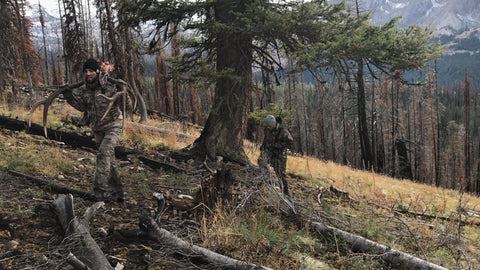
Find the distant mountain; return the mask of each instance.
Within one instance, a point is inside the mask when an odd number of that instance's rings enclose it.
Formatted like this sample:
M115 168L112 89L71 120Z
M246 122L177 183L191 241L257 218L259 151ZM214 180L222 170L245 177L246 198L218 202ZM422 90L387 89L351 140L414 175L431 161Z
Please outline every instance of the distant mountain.
M358 0L360 12L371 12L371 22L375 25L381 25L398 16L403 17L399 22L399 26L404 27L414 24L429 26L434 30L435 41L440 40L446 51L439 61L439 83L443 85L452 85L463 80L464 71L468 68L469 74L479 76L471 78L473 83L480 86L480 72L480 25L480 0ZM45 29L47 50L56 52L61 35L61 28L60 19L43 9L43 14L45 22ZM38 5L32 5L29 15L34 25L32 31L36 48L43 52L43 39L39 16ZM347 0L347 4L354 6L355 0ZM98 24L94 19L94 30L99 29ZM342 0L330 0L331 4Z
M399 25L403 27L414 24L421 25L427 25L431 24L432 28L436 30L436 34L450 35L468 29L472 29L480 27L480 1L476 0L384 0L359 0L359 6L361 11L372 11L372 23L378 25L383 24L395 17L400 16L403 18L399 21Z
M61 23L59 18L51 15L42 7L42 13L44 18L45 26L45 32L46 46L48 51L57 51L58 45L59 41L61 47L61 38L62 34L61 27ZM32 30L33 38L36 48L40 50L43 54L43 48L44 44L43 40L42 27L40 21L40 14L39 10L38 5L33 5L31 10L29 11L28 15L32 21L33 25Z
M454 85L462 82L465 69L468 69L472 82L477 85L480 85L480 77L475 78L480 72L480 32L480 0L358 0L359 10L362 12L371 12L371 22L375 25L382 25L394 18L399 16L403 17L399 20L399 27L405 27L411 25L417 25L430 26L434 33L435 41L440 41L445 50L443 56L438 60L439 76L439 83L442 85ZM347 0L347 4L355 7L355 0ZM329 2L340 2L339 0Z

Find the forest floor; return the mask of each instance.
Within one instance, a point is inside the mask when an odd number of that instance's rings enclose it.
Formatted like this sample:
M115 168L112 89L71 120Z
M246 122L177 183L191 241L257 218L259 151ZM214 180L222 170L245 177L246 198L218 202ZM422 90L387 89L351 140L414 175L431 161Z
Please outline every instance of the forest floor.
M166 256L161 243L141 239L134 241L119 238L107 232L115 228L138 228L139 216L153 215L157 206L152 194L160 191L167 196L167 206L159 221L159 226L190 243L205 247L222 254L275 269L395 269L390 265L385 265L377 256L354 253L349 245L334 238L313 232L303 223L274 211L261 202L245 211L238 211L239 202L248 187L241 184L243 180L258 178L250 169L227 162L222 164L241 183L235 183L232 189L233 199L229 206L221 204L211 208L201 204L193 205L186 195L195 196L204 180L212 177L212 171L220 169L218 162L195 159L180 161L171 158L171 154L189 143L179 141L175 136L159 137L137 133L139 129L127 128L122 138L122 146L135 150L127 159L117 160L120 174L129 200L125 210L117 202L107 202L93 217L90 224L90 232L105 254L114 256L127 269L192 269L199 266L179 264L178 260ZM305 157L289 156L288 180L293 200L314 214L321 213L329 216L329 224L414 255L450 269L480 269L480 218L467 215L465 211L478 212L480 201L478 197L460 194L453 190L441 190L431 187L394 179L384 180L385 177ZM0 215L0 269L68 269L63 234L51 206L56 195L46 186L40 186L23 177L12 174L12 170L43 179L53 184L91 192L95 167L95 151L87 148L76 148L39 136L0 128ZM88 129L77 129L63 119L68 110L61 104L56 106L57 116L52 115L50 124L66 130L88 135ZM186 172L176 173L153 169L141 162L138 156L143 156L182 168ZM93 202L74 196L75 214L80 217ZM24 119L25 112L17 114L9 110L9 117ZM248 156L259 149L247 142ZM171 125L177 133L182 131L181 125ZM427 215L446 216L448 220L432 218ZM348 192L347 196L334 192L338 189ZM423 216L408 214L408 211L427 214ZM320 175L315 172L319 166L325 171ZM437 194L434 199L429 199L429 194ZM40 123L38 116L34 121Z

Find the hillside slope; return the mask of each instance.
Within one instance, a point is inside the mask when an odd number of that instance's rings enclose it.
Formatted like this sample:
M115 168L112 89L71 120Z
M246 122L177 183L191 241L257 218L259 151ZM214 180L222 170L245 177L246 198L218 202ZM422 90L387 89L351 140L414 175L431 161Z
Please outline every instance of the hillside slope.
M355 253L350 245L327 235L321 235L309 229L307 224L290 215L283 215L280 207L271 202L269 194L255 189L252 183L262 188L264 179L255 174L254 168L244 168L233 164L191 159L179 161L172 158L175 149L182 148L172 136L163 137L152 135L137 128L124 131L121 145L132 150L126 159L118 160L121 175L129 198L128 209L123 209L115 203L108 202L93 218L90 229L92 235L105 253L114 256L128 269L188 269L178 258L166 256L161 244L146 240L131 242L105 232L112 228L136 228L140 215L153 215L157 206L151 195L161 190L167 197L167 207L159 222L160 226L185 240L229 256L276 269L367 269L394 268L373 257ZM458 269L457 262L465 267L480 268L480 219L471 215L478 211L480 199L451 190L444 190L361 171L306 157L290 156L288 163L289 180L293 200L313 217L321 216L326 224L345 230L414 255L450 269ZM55 194L46 186L38 186L26 178L11 173L17 171L43 179L54 185L60 185L87 191L91 191L96 151L86 148L72 148L67 145L22 132L15 132L2 128L0 132L0 212L14 229L14 235L7 229L0 231L0 268L19 269L30 267L37 269L62 269L66 268L64 243L50 206ZM215 176L212 172L227 169L236 181L231 190L232 200L216 206L194 205L184 195L196 196L202 182ZM49 116L50 124L81 134L88 134L88 130L80 130L64 122L67 105L56 104L59 114ZM188 173L174 173L162 170L154 170L139 161L140 155L183 168ZM94 202L74 197L76 215L80 215ZM246 152L253 161L258 155L258 147L246 142ZM25 111L8 112L24 119ZM149 120L149 125L158 125L159 120ZM11 238L19 245L13 248ZM171 124L178 131L183 130L178 126Z

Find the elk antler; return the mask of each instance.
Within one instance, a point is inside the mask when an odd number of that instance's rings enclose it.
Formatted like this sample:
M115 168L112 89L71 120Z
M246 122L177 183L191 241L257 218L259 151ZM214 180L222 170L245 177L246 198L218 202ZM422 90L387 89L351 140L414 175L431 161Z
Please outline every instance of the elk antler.
M108 77L107 80L112 83L120 86L121 87L126 87L127 89L127 91L132 102L131 107L132 105L132 111L135 111L137 102L137 97L135 93L133 91L128 83L121 79L117 79L110 77Z
M83 82L79 82L72 84L62 86L57 90L46 98L35 103L32 108L29 112L29 120L28 124L30 128L31 126L31 122L34 111L35 112L36 108L43 104L44 105L43 116L43 120L44 134L48 139L47 133L47 129L46 125L48 112L49 105L50 106L54 99L64 92L68 90L80 87L84 82L82 81Z
M105 112L100 120L101 121L104 119L111 109L116 100L123 97L127 94L127 91L122 87L122 91L116 93L111 97L109 97L103 94L98 94L97 97L102 97L110 101L110 102ZM125 98L123 99L124 103L124 112L125 110L125 106L126 100Z

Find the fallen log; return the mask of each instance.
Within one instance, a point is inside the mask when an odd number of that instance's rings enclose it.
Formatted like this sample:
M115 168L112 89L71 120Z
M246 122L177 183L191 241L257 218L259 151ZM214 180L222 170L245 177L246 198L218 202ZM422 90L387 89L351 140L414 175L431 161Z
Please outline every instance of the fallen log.
M203 265L208 264L208 269L250 269L269 270L270 268L253 264L235 259L212 251L205 248L188 243L183 240L178 238L168 231L160 228L154 220L154 219L149 216L142 216L140 219L140 229L136 230L116 230L124 237L130 237L140 239L148 238L157 242L169 250L173 255L186 257L193 264L200 261Z
M53 140L60 141L75 148L80 147L95 148L96 145L92 137L84 136L74 133L55 130L46 127L46 138ZM28 128L28 124L26 121L22 121L14 119L4 116L0 116L0 127L16 131L26 131L31 134L36 135L44 136L44 128L38 124L32 123L30 128Z
M173 135L175 135L179 142L192 140L190 141L194 141L197 137L185 134L184 133L174 132L167 129L159 128L141 124L129 121L125 121L125 126L128 127L132 127L136 130L138 130L141 132L145 132L150 135L160 136L163 137L167 137Z
M86 136L73 132L69 132L54 130L47 128L47 138L51 140L60 141L72 147L77 148L81 147L93 149L97 148L95 142L91 136ZM32 123L30 129L28 128L28 124L26 121L22 121L0 115L0 127L3 128L15 131L28 131L30 134L43 136L43 127L37 124ZM117 159L126 159L128 154L140 154L141 152L137 150L123 147L118 145L115 149L115 155Z
M392 248L370 240L361 236L356 235L318 222L311 222L311 227L321 233L326 233L324 232L332 233L351 245L351 249L358 252L378 255L376 256L388 263L388 265L396 269L417 269L440 270L447 270L447 268L426 261L414 256Z
M22 178L26 179L37 185L41 187L46 191L52 191L56 193L63 194L74 194L84 199L91 201L96 201L95 194L91 193L81 190L64 186L57 185L52 182L43 179L28 175L12 170L7 170L8 174Z
M73 196L70 194L65 195L61 194L54 200L53 205L61 226L65 233L64 241L69 253L67 260L77 269L113 270L114 268L111 266L103 252L90 234L89 227L89 222L91 218L99 208L103 206L104 202L98 202L88 208L80 219L76 217L74 211Z
M142 156L140 156L139 159L142 162L146 165L154 169L163 169L166 171L170 171L174 173L186 173L187 171L179 167L169 164L158 161Z

